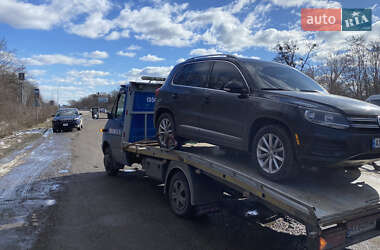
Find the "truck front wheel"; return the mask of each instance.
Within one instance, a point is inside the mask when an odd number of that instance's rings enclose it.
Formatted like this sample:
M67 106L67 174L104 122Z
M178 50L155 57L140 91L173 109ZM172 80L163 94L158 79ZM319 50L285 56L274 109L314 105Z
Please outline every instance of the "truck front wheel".
M191 194L188 182L185 176L182 172L176 172L170 181L169 191L168 196L171 209L177 216L184 217L190 217L193 213L193 207L191 204Z
M124 167L120 164L119 164L113 159L111 149L108 147L106 147L104 151L104 163L105 169L108 175L111 176L115 176L118 174L119 170L120 169L121 169Z

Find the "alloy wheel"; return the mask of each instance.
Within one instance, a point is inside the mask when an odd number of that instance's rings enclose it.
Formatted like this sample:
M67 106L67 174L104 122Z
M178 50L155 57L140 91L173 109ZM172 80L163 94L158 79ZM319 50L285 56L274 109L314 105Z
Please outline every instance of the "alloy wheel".
M165 118L160 121L160 122L158 130L158 134L159 140L161 145L167 146L167 143L169 140L173 135L173 128L171 121L167 118Z
M272 133L267 133L262 136L259 141L257 145L257 160L261 168L267 173L272 174L277 173L281 169L284 164L285 158L285 150L284 145L280 138L276 135Z
M187 199L186 194L185 187L183 182L179 180L176 180L173 185L172 191L171 194L171 201L174 206L175 206L176 210L180 211L185 209L187 205Z

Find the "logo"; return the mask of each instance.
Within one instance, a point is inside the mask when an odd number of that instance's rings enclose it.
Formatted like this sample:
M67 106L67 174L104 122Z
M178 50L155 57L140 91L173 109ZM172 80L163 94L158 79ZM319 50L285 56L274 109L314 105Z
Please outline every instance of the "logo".
M372 10L370 9L342 9L342 30L345 31L371 31L372 15Z
M320 9L302 8L301 11L301 25L303 30L308 31L371 31L372 21L372 9Z

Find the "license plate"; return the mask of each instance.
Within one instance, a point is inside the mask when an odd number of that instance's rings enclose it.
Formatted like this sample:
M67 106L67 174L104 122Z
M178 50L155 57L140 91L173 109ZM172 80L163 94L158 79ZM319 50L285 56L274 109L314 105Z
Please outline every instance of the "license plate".
M368 221L360 223L349 225L347 231L347 237L349 237L365 232L369 231L376 228L376 220L371 220L373 221Z
M379 148L380 148L380 138L373 138L372 143L372 148L376 149Z
M68 126L68 123L63 123L62 126Z

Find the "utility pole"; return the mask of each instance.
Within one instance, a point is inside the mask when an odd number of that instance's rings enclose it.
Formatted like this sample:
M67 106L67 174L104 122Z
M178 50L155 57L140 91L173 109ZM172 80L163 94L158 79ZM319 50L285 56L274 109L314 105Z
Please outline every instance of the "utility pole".
M39 113L38 107L40 106L39 99L40 93L39 88L35 88L34 91L34 105L36 108L36 121L38 121L38 114L39 116L38 111Z
M20 103L23 104L23 82L25 79L25 73L21 72L19 74L18 72L18 77L20 88Z

